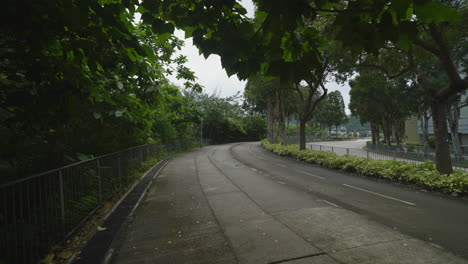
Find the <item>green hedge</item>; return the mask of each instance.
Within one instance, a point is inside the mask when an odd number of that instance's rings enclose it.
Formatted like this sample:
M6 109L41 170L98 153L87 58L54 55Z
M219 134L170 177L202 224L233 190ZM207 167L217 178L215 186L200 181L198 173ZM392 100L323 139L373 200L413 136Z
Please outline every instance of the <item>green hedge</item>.
M462 195L466 196L468 193L468 173L461 170L456 170L450 176L442 174L436 171L433 163L429 161L419 165L412 163L398 161L382 160L377 160L347 155L339 156L334 153L319 151L308 149L300 151L298 146L292 145L271 144L268 140L263 140L261 144L266 149L280 155L290 157L313 164L317 164L326 167L351 172L373 177L382 178L399 182L414 184L427 189L439 191L454 195Z

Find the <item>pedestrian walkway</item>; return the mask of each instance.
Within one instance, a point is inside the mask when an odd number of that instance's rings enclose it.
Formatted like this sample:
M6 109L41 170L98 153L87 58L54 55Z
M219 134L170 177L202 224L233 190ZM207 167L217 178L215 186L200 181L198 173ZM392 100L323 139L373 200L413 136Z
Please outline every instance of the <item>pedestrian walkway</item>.
M144 200L135 212L134 219L121 238L116 243L120 248L115 249L115 256L113 262L122 264L131 263L223 263L238 263L216 219L213 215L199 184L196 173L195 164L192 153L188 153L175 158L173 162L169 163L159 175L154 184L150 187Z

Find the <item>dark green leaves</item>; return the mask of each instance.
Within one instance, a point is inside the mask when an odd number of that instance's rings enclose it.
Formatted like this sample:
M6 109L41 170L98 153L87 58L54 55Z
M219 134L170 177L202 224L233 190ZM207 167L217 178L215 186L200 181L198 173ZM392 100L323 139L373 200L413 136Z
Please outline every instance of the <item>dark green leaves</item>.
M172 34L173 33L175 28L173 27L175 26L170 23L167 23L160 19L153 19L155 20L151 23L153 32L156 34L163 34L168 33Z
M449 7L438 2L431 1L427 3L419 5L415 4L414 8L414 12L417 17L418 21L429 23L436 23L444 21L458 21L459 19L458 13L456 9Z
M411 19L411 16L413 12L412 3L412 1L404 0L392 0L391 3L391 7L393 10L392 15L394 15L394 20L397 24L398 22L399 21L406 21Z

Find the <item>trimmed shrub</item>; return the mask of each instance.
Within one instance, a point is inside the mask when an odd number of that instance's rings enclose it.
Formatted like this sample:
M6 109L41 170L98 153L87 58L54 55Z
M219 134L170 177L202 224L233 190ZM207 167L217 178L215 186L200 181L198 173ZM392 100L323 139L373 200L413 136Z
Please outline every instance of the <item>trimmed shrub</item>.
M271 144L268 140L264 139L261 143L264 148L279 155L288 157L329 168L338 169L343 171L352 172L372 177L382 178L399 182L415 184L424 188L443 192L454 195L468 195L468 172L456 169L452 175L447 175L441 174L436 170L434 165L431 161L427 161L419 165L400 161L378 160L347 155L339 156L334 153L320 151L308 149L300 151L298 146L292 145Z

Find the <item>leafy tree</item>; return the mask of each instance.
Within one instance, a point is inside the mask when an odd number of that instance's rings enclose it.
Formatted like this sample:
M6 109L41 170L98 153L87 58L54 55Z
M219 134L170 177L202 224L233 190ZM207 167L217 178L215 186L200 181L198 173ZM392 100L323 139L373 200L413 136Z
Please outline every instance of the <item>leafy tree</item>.
M0 152L0 170L2 181L57 167L66 163L76 161L85 156L98 155L141 144L170 139L162 134L163 130L180 132L173 134L179 137L187 137L187 127L193 118L179 108L177 100L185 100L176 88L170 86L165 76L172 64L176 67L180 78L188 79L187 85L192 89L199 90L192 72L183 66L184 58L174 58L174 51L182 46L182 41L170 35L156 35L148 25L132 23L138 1L82 1L78 2L62 1L36 1L32 4L19 1L8 1L7 7L1 10L1 17L7 21L0 25L0 120L1 145ZM186 116L170 114L174 111L181 111Z
M282 91L295 88L298 95L302 88L296 89L305 80L308 84L308 94L302 93L299 117L304 125L310 119L316 104L308 99L316 96L331 69L343 72L340 68L350 62L338 56L336 60L329 60L335 45L327 45L330 39L343 42L344 51L377 53L390 42L409 53L413 43L436 58L448 77L450 85L434 93L433 114L439 122L445 111L440 105L447 97L467 88L467 80L461 78L453 54L462 54L467 46L457 36L463 36L466 28L454 23L462 12L438 1L422 0L347 1L327 0L298 0L293 2L256 0L257 10L255 19L247 18L245 9L234 0L220 1L200 0L136 1L51 1L40 0L33 3L8 0L1 11L0 38L0 106L2 144L0 169L24 168L26 174L35 169L63 164L65 154L75 160L79 152L98 154L136 144L170 138L172 125L184 131L193 119L179 103L191 105L176 95L164 76L174 70L179 78L187 79L186 87L200 91L193 75L183 64L186 60L183 56L173 59L173 53L182 43L171 35L176 27L184 30L205 57L219 53L223 66L229 74L238 74L242 80L260 73L264 76L277 77ZM224 127L243 136L238 120L226 118ZM142 15L143 25L138 26L134 21L136 11ZM445 145L437 143L438 157L444 154ZM443 123L436 122L436 130L444 133ZM325 26L331 24L334 34L328 35ZM424 86L424 74L418 74L418 81ZM284 120L283 110L278 110L278 120ZM182 117L169 113L174 109L181 112ZM280 99L276 109L284 109ZM162 130L156 122L169 126ZM457 7L457 1L449 1L450 5ZM301 146L305 143L303 134Z
M396 144L401 144L401 138L403 134L402 127L402 123L406 117L417 112L418 100L421 95L421 91L415 88L404 78L396 80L390 80L375 70L373 71L364 71L358 76L350 82L351 89L350 93L351 99L349 107L353 115L359 116L361 122L370 122L372 131L372 140L374 144L380 144L380 127L383 128L385 142L390 145L392 136Z
M389 77L398 77L409 72L414 74L415 80L425 92L424 99L424 105L428 105L431 109L434 124L436 159L436 167L441 173L450 174L452 170L448 141L447 112L446 103L458 93L468 88L468 82L466 72L466 59L462 52L467 52L466 41L468 12L461 1L443 1L444 6L440 3L434 3L430 5L442 7L440 14L445 15L451 12L453 19L449 21L434 17L429 21L425 19L429 17L428 13L421 14L412 22L415 24L408 42L394 42L383 47L385 52L381 52L377 60L371 56L364 56L364 60L360 64L364 66L369 66L381 70ZM388 58L392 61L398 63L388 63ZM453 7L453 9L447 9L447 5ZM420 113L428 111L421 109ZM412 47L409 42L415 43Z
M249 108L266 115L267 123L267 138L272 142L278 142L280 137L283 143L286 142L285 136L287 137L285 119L293 114L297 112L296 99L288 90L281 87L280 82L278 78L268 78L259 74L249 79L244 90L244 96L245 100L244 104L245 108Z
M348 120L347 116L345 112L345 107L343 99L341 94L339 91L335 91L328 94L325 100L324 100L319 104L318 109L315 120L319 123L328 127L329 129L329 134L331 134L331 130L332 126L335 126L337 130L339 125L345 124ZM338 131L335 132L338 134Z
M360 121L359 117L352 115L348 115L347 118L348 120L345 126L348 132L353 131L353 132L366 133L370 130L370 126L368 123Z
M203 123L203 135L213 143L222 143L235 142L247 140L260 140L265 134L266 125L264 117L260 115L251 115L246 113L239 102L241 97L238 94L230 97L224 98L217 97L215 95L199 94L195 99L202 113Z
M245 141L259 141L265 138L266 136L266 125L265 118L261 115L246 115L242 120L243 126L246 133L244 137L240 140Z

